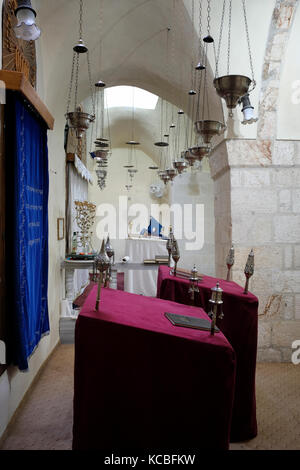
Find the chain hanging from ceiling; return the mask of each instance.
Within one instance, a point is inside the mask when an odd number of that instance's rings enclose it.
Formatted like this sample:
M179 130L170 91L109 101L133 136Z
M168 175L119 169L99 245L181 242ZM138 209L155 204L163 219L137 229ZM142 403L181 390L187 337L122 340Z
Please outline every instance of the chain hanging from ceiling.
M108 166L108 158L112 153L110 129L109 110L105 91L106 83L101 79L95 83L96 120L95 133L95 140L91 139L91 143L93 142L95 146L95 150L89 153L96 162L97 166L95 171L97 176L99 189L102 190L106 187L106 180L108 172L107 170ZM100 0L99 17L99 35L100 39L99 44L99 69L102 70L103 52L103 25L104 21L103 16L103 11L104 7L103 0ZM105 115L106 117L106 123L105 120Z
M128 153L128 158L127 165L123 165L127 170L127 183L125 186L128 192L132 189L133 185L134 176L138 173L138 166L136 154L136 147L141 143L135 140L135 87L132 87L132 105L131 128L131 139L125 143L129 146Z
M82 139L83 135L89 127L91 122L93 122L95 118L95 104L93 92L90 60L89 55L89 51L83 40L83 0L79 0L79 41L73 48L73 56L72 61L71 76L68 93L67 104L67 110L66 115L68 126L75 129L77 139ZM90 113L84 112L81 105L78 102L78 90L80 66L80 58L83 54L87 60L87 70L90 88L92 109ZM70 111L72 99L72 91L73 93L73 101L74 111Z
M204 57L201 70L203 74L199 81L198 96L198 103L196 117L197 119L195 123L195 130L201 140L200 144L196 150L200 158L201 154L205 156L210 154L211 150L212 140L215 137L223 134L226 128L226 126L221 121L211 120L209 103L208 84L208 54L211 43L215 53L215 46L213 36L212 38L210 30L211 14L211 0L207 0L207 34L203 39L204 44L203 57Z

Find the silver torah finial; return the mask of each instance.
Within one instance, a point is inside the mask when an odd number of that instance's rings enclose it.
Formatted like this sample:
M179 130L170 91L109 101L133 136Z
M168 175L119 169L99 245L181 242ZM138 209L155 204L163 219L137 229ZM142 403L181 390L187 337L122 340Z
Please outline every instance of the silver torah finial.
M222 310L222 306L223 302L222 297L223 290L220 287L219 282L217 282L216 287L211 288L212 295L210 300L208 301L211 303L212 307L211 312L208 314L212 320L211 325L211 334L214 336L217 319L223 319L224 315ZM220 310L219 312L217 311Z
M197 271L195 264L193 268L191 271L191 275L189 279L190 283L190 287L189 288L188 293L191 294L191 299L195 304L195 292L199 294L199 290L198 283L202 279L198 277L198 269Z
M168 267L170 267L171 262L171 258L172 248L174 241L174 236L172 226L170 226L170 229L168 239L166 245L166 246L168 253Z
M177 272L177 264L180 258L180 253L177 241L174 237L174 241L172 247L172 252L171 252L174 263L175 261L174 272L174 276L176 276Z
M230 271L232 267L234 264L234 256L235 254L233 245L232 245L228 254L227 259L226 257L227 272L227 276L226 280L229 281L230 279Z
M245 268L244 272L246 277L246 281L245 285L244 294L248 294L249 285L249 281L250 277L254 274L254 253L252 248L250 252L251 253L249 253Z
M98 284L97 296L95 308L97 312L99 307L100 297L101 287L103 279L103 273L109 269L110 263L110 262L109 258L106 253L104 239L103 239L101 248L100 252L94 259L96 271L98 270L100 273Z
M113 258L115 253L113 248L111 244L109 235L108 234L107 240L105 244L105 250L110 262L109 268L106 272L106 275L104 287L107 287L108 282L111 280L111 273L112 265L114 262L114 258L113 260L110 258Z

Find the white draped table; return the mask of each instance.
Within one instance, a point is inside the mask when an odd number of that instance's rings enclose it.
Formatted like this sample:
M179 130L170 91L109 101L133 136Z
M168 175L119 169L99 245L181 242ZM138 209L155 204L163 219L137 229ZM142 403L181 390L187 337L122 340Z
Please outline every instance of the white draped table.
M155 256L161 255L165 256L169 255L166 248L166 240L157 237L141 238L136 238L132 237L125 240L125 252L124 256L129 256L129 263L136 263L143 264L145 259L155 259ZM124 290L128 292L152 297L156 296L158 268L158 265L155 265L156 269L151 269L129 270L125 273L124 280Z

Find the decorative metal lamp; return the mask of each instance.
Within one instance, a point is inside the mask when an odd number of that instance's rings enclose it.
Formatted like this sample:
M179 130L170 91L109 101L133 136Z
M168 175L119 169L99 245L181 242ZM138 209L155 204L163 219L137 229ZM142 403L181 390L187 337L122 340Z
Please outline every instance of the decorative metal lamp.
M91 114L84 112L78 104L78 90L79 68L79 58L80 54L86 54L87 58L87 66L90 85L90 89L92 89L91 75L91 71L88 48L84 43L82 39L82 28L83 4L83 0L80 0L79 30L80 40L73 48L73 56L71 76L68 95L67 111L66 115L69 127L75 129L77 138L81 139L86 130L89 128L90 123L95 120L95 104L93 92L91 96L92 106L93 109ZM71 97L73 86L73 82L75 83L74 88L75 88L74 97L74 112L69 111L71 103Z
M191 165L191 168L198 159L197 156L193 154L190 150L187 150L185 153L185 159L188 163L190 167Z
M94 156L94 158L95 158L97 162L99 160L97 159L106 160L107 160L109 154L108 150L97 150L93 152Z
M234 256L235 254L233 244L231 248L226 259L227 271L227 276L226 280L229 281L230 281L230 271L232 267L234 264Z
M200 121L196 121L195 124L195 132L198 134L203 138L203 142L206 144L210 144L212 140L212 138L218 135L220 135L224 133L226 129L226 126L222 123L218 121L210 120L202 120Z
M224 315L221 307L223 303L222 296L223 290L220 288L219 281L214 288L211 289L212 295L210 300L209 301L211 304L211 310L209 314L208 314L211 319L212 319L211 326L211 334L214 336L217 319L223 319Z
M174 168L168 168L166 169L166 173L169 177L171 182L172 181L173 181L177 174L178 174L176 169Z
M252 92L256 85L254 77L254 73L251 52L247 18L245 0L242 0L243 12L249 57L252 79L244 75L230 75L230 68L231 26L232 22L231 20L232 12L232 1L229 2L228 27L228 39L227 62L227 74L220 77L218 75L218 65L220 53L220 47L222 40L223 27L224 23L225 1L223 5L222 20L221 20L219 44L216 60L216 67L214 83L217 93L221 98L225 100L227 107L230 111L229 116L233 116L232 111L236 106L241 98L248 94L250 91L250 86L252 83Z
M189 150L191 154L196 156L198 161L202 161L202 159L206 156L208 156L211 150L210 146L208 145L203 145L201 146L193 147L189 149Z
M94 261L95 265L95 269L99 271L100 274L99 277L97 294L95 310L98 311L99 307L100 298L102 282L103 282L103 274L109 269L110 265L110 260L106 253L104 240L103 238L101 249L99 254L95 257Z
M170 267L171 263L171 258L172 248L174 241L174 235L173 230L171 225L170 227L168 239L166 245L166 246L168 253L168 267Z
M175 264L174 269L174 275L176 278L177 272L177 264L180 258L180 253L177 241L174 236L174 240L173 242L171 254L172 254L172 258Z
M194 304L195 301L195 293L199 293L199 291L198 282L202 280L202 279L198 277L198 269L197 271L195 264L193 268L191 271L191 275L189 279L190 283L188 293L191 294L191 299Z
M106 253L110 261L109 269L107 270L106 274L105 283L104 287L107 287L107 285L111 279L112 263L114 263L114 258L115 252L111 244L109 235L108 234L107 240L105 244L105 247Z
M248 294L249 288L249 281L250 277L254 274L254 253L252 248L250 252L251 253L249 253L245 268L244 273L246 277L246 281L244 290L244 294Z
M188 165L187 164L183 159L177 159L179 160L175 160L173 163L174 168L176 169L179 175L180 175L186 170Z
M251 79L249 77L240 75L227 75L214 79L214 85L216 89L218 95L226 101L227 108L231 110L235 108L242 96L248 93L249 87L251 83Z
M18 5L14 13L16 17L18 22L14 29L15 34L17 38L27 41L33 41L37 40L40 36L41 32L39 28L37 27L36 22L36 11L32 7L30 0L18 0Z
M165 169L164 171L158 172L160 173L159 175L160 179L164 182L165 186L170 180L170 176L167 173Z

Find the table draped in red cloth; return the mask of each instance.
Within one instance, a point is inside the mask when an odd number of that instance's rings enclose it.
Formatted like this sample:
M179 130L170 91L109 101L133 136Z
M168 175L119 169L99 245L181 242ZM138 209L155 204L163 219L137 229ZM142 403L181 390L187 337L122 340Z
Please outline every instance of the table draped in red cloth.
M173 326L163 314L168 312L208 319L206 313L201 309L111 289L102 289L99 312L95 312L96 286L90 293L76 322L75 335L75 362L73 450L156 449L228 449L235 382L235 352L221 331L211 337L210 332Z
M251 293L244 295L244 289L236 283L208 276L202 276L203 281L199 283L199 294L195 293L195 304L208 312L212 309L209 302L211 296L211 289L218 281L223 291L223 306L224 319L218 321L217 324L235 351L237 361L235 395L231 431L231 442L248 440L254 438L257 434L255 382L257 347L258 313L258 298ZM192 301L188 292L190 282L186 279L176 278L170 273L170 267L160 266L158 275L157 290L157 297L188 305Z

